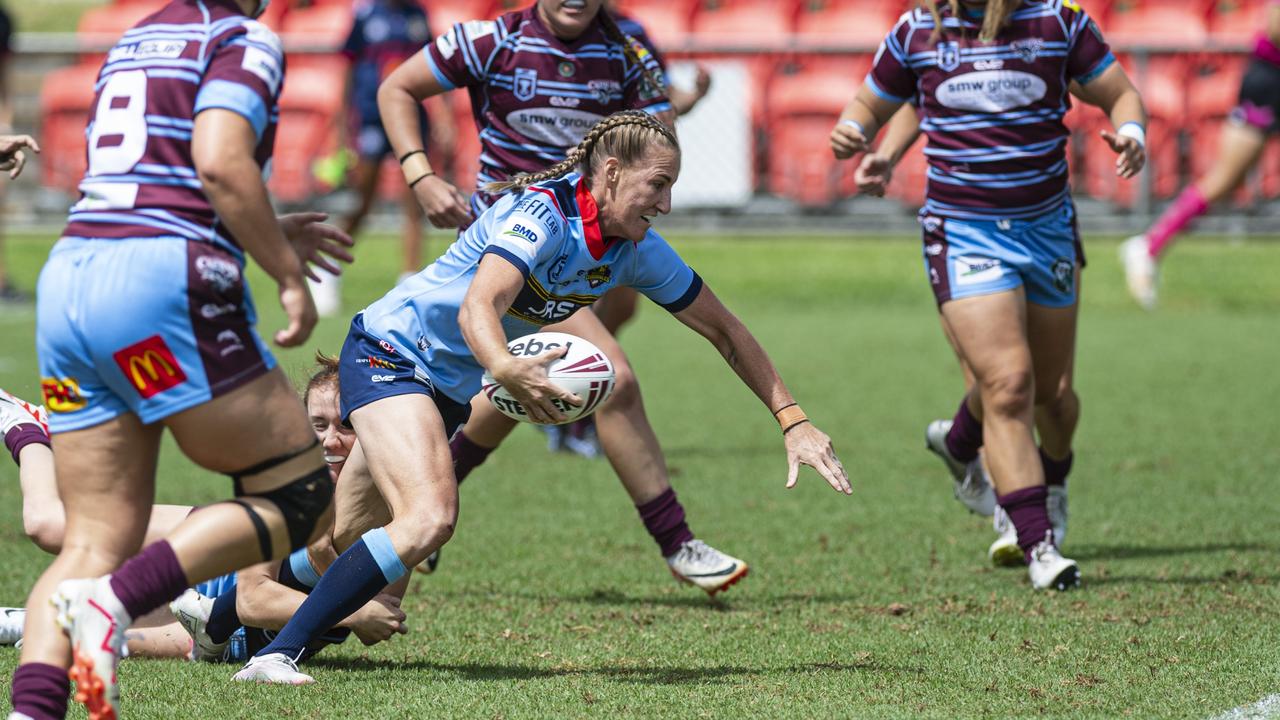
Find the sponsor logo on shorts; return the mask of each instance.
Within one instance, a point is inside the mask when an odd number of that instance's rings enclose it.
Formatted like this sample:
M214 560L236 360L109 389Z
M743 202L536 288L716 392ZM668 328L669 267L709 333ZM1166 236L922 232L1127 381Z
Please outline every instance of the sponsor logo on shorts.
M425 352L431 345L425 335L420 335L416 342L416 345L419 350Z
M1052 263L1051 270L1054 286L1063 294L1072 292L1074 281L1074 266L1072 262L1065 258L1058 258Z
M229 329L219 332L215 340L222 346L220 350L220 356L224 357L234 352L243 351L245 347L238 334L232 330Z
M154 335L114 353L113 357L120 368L142 398L146 399L186 382L187 376L164 340L160 335Z
M379 345L382 349L388 353L393 355L398 354L396 349L393 345L388 342L384 340L379 340Z
M396 370L396 365L390 361L373 356L369 356L367 364L372 368L377 368L389 370Z
M240 270L237 264L229 260L211 256L206 255L195 258L195 267L202 280L220 292L226 292L241 279Z
M377 383L388 382L392 382L397 379L395 375L389 375L375 374L371 376L372 382Z
M201 316L207 319L214 319L223 315L235 312L237 308L236 304L227 303L223 304L211 303L206 303L201 307L200 312Z
M931 243L925 246L925 251L928 256L937 256L941 255L944 249L942 243Z
M42 377L41 386L44 404L50 412L59 413L65 413L74 412L83 408L87 405L87 400L82 396L77 379L69 377L56 378L50 377Z
M1003 268L999 259L961 257L956 259L954 265L954 272L957 285L973 285L998 280L1003 276Z

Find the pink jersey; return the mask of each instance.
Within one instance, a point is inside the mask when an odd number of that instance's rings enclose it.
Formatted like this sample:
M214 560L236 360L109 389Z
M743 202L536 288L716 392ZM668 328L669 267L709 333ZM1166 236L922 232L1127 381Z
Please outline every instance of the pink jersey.
M232 0L175 0L125 33L108 55L97 80L94 107L87 130L88 170L80 185L81 199L73 206L64 236L86 238L166 237L212 243L240 255L240 245L221 223L203 192L192 158L191 142L195 116L204 109L228 109L247 118L257 136L256 161L268 172L278 116L277 101L284 77L284 57L278 37L265 26L244 16Z
M672 109L663 92L646 81L641 67L631 61L621 45L607 38L597 23L575 41L566 42L553 35L537 16L536 5L489 20L460 23L423 49L430 69L445 88L468 87L482 146L478 184L502 180L520 172L537 172L563 159L597 121L617 111L636 108L656 113ZM653 73L661 79L661 69L649 50L636 41L637 54ZM478 215L493 199L479 192L471 204Z
M1254 54L1256 58L1280 67L1280 48L1270 36L1270 20L1275 14L1280 13L1280 0L1272 0L1268 6L1268 12L1265 16L1268 25L1259 34L1256 40Z
M926 214L969 219L1030 218L1057 208L1068 196L1065 148L1069 133L1062 120L1070 107L1069 82L1089 83L1116 61L1096 25L1074 0L1024 0L993 43L978 42L981 18L952 16L949 4L938 2L944 33L935 38L933 16L922 8L905 13L881 45L866 83L876 94L896 102L915 102L928 143L924 153L929 162Z

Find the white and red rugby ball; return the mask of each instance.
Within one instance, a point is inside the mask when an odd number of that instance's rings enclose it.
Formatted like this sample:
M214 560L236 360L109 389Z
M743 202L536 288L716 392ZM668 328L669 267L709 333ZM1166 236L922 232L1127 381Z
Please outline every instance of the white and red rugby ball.
M535 357L552 350L563 347L569 348L566 355L548 366L548 376L556 385L576 394L584 403L576 407L564 402L554 401L566 418L566 423L589 416L606 401L614 389L615 373L612 363L602 351L589 341L566 333L552 332L539 332L511 340L508 344L508 351L515 357ZM533 422L522 405L486 370L482 380L482 391L494 406L506 416L522 422Z

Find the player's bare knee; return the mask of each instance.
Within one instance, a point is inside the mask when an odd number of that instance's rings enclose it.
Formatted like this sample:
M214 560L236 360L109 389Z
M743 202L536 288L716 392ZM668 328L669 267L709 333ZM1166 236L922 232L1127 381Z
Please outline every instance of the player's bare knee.
M639 406L641 402L641 396L638 378L628 364L622 363L615 363L615 381L613 393L602 409L606 408L612 411L622 411Z
M1031 408L1034 400L1034 378L1029 368L1024 370L1005 370L982 380L982 400L985 414L998 416L1009 417L1020 415Z
M452 509L446 508L424 508L393 520L392 525L399 525L409 532L400 531L395 534L406 539L410 547L404 549L403 554L415 558L425 558L431 548L437 548L450 541L455 529L457 516L456 507Z

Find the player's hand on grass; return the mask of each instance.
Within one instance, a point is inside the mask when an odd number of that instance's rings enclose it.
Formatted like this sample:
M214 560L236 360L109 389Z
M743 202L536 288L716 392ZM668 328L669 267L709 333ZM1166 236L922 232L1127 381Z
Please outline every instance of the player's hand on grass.
M414 185L413 190L418 201L432 225L438 228L454 228L464 226L470 222L470 210L466 200L453 185L437 175L430 175Z
M1137 175L1145 167L1146 157L1145 148L1136 138L1111 132L1103 129L1101 135L1111 148L1118 156L1116 162L1116 172L1119 177L1128 179Z
M866 153L855 172L855 182L860 193L876 197L883 197L892 178L893 166L888 156L877 153Z
M28 135L0 135L0 171L8 171L11 179L18 177L25 165L26 159L25 149L38 153L40 149L35 139Z
M490 368L495 380L503 386L524 408L534 422L542 424L561 424L567 419L563 412L552 402L556 399L574 406L580 406L584 403L580 397L553 383L548 376L548 366L568 354L568 347L558 347L531 358L509 356L501 367Z
M859 153L867 150L867 140L861 131L851 124L842 121L837 123L830 134L830 143L836 158L842 160L850 158Z
M401 608L401 600L397 596L381 593L366 604L351 617L350 629L364 645L369 646L389 639L396 634L408 634L408 629L404 622L407 616Z
M302 275L300 274L278 283L279 300L288 321L287 327L275 333L274 340L280 347L294 347L302 344L309 338L317 322L318 317L316 308Z
M852 495L852 488L846 471L836 454L829 437L810 422L806 421L784 433L784 441L787 453L789 469L786 487L791 488L796 485L801 464L812 466L836 491Z
M354 240L338 227L324 222L329 216L325 212L298 212L279 216L277 219L287 239L303 263L303 272L311 279L320 281L312 266L318 267L333 275L341 275L342 268L335 260L348 264L354 262L354 256L346 249L354 246Z

